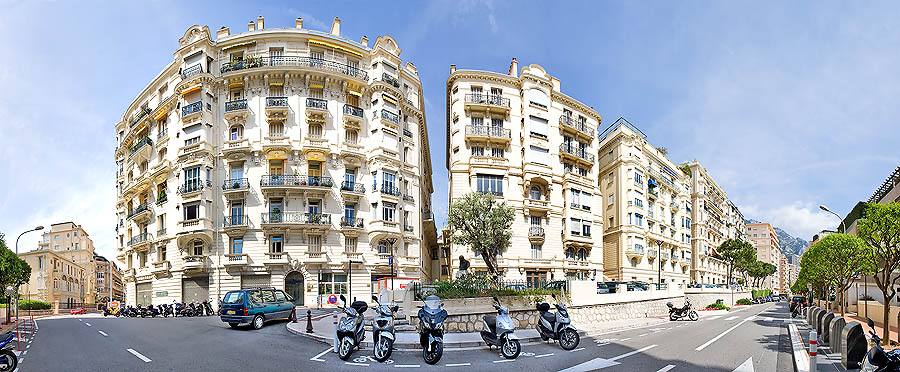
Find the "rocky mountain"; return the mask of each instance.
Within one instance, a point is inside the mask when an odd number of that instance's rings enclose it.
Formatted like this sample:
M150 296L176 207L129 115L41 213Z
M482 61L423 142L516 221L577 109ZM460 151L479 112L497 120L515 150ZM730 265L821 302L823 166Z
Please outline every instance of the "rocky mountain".
M802 250L809 246L809 242L801 238L797 238L793 236L777 226L773 226L780 245L781 249L784 254L795 254L800 255ZM759 221L751 219L746 219L744 222L748 224L753 223L762 223Z

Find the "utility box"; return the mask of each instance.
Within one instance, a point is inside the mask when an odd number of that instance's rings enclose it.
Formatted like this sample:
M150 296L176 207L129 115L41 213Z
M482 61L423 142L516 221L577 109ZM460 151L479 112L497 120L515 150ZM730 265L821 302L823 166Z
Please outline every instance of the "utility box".
M863 330L862 325L858 322L854 321L846 324L843 329L841 335L840 344L841 360L842 366L846 369L856 369L860 368L863 359L867 352L868 345Z
M834 313L828 311L822 318L821 322L818 326L817 331L820 336L820 338L824 344L830 344L830 334L829 327L831 322L834 318Z

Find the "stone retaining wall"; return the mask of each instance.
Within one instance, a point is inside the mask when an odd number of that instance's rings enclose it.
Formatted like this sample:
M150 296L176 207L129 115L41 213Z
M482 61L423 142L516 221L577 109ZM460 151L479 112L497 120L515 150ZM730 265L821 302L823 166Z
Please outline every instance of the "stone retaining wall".
M723 292L703 293L686 293L685 295L692 304L695 309L699 309L716 302L717 300L721 299L726 306L733 307L731 292L721 291ZM742 298L748 298L752 300L750 292L735 292L733 297L735 302ZM672 301L674 305L679 306L682 304L681 303Z
M650 300L608 304L594 305L588 305L568 308L573 324L586 324L604 321L654 317L668 316L668 308L665 303L672 301L674 305L683 302L683 297L672 297Z

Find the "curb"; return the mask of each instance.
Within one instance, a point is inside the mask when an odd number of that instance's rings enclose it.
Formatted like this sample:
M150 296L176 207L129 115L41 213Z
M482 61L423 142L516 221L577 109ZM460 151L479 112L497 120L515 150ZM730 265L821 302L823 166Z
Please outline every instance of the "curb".
M810 369L810 361L809 356L804 347L801 336L800 336L798 327L794 323L790 323L788 327L791 341L794 370L796 372L808 372Z

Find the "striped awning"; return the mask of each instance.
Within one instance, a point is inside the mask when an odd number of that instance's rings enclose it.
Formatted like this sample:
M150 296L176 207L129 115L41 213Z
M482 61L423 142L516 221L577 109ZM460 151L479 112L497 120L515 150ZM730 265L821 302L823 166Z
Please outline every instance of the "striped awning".
M197 85L186 89L183 91L182 92L182 96L186 95L193 92L197 91L201 89L202 85Z
M348 91L348 92L350 95L361 96L361 93L357 91L349 90Z
M169 112L166 110L161 110L154 118L154 120L158 120L165 116Z
M236 82L234 83L230 83L229 85L229 89L241 87L243 86L243 82Z
M396 105L398 104L398 101L392 97L391 97L387 95L382 95L383 99L388 102L393 104Z
M333 43L325 41L315 40L309 40L309 45L315 45L327 47L342 51L348 54L350 54L360 58L362 58L362 54Z
M315 88L322 89L325 87L321 84L310 84L309 87L311 88Z

